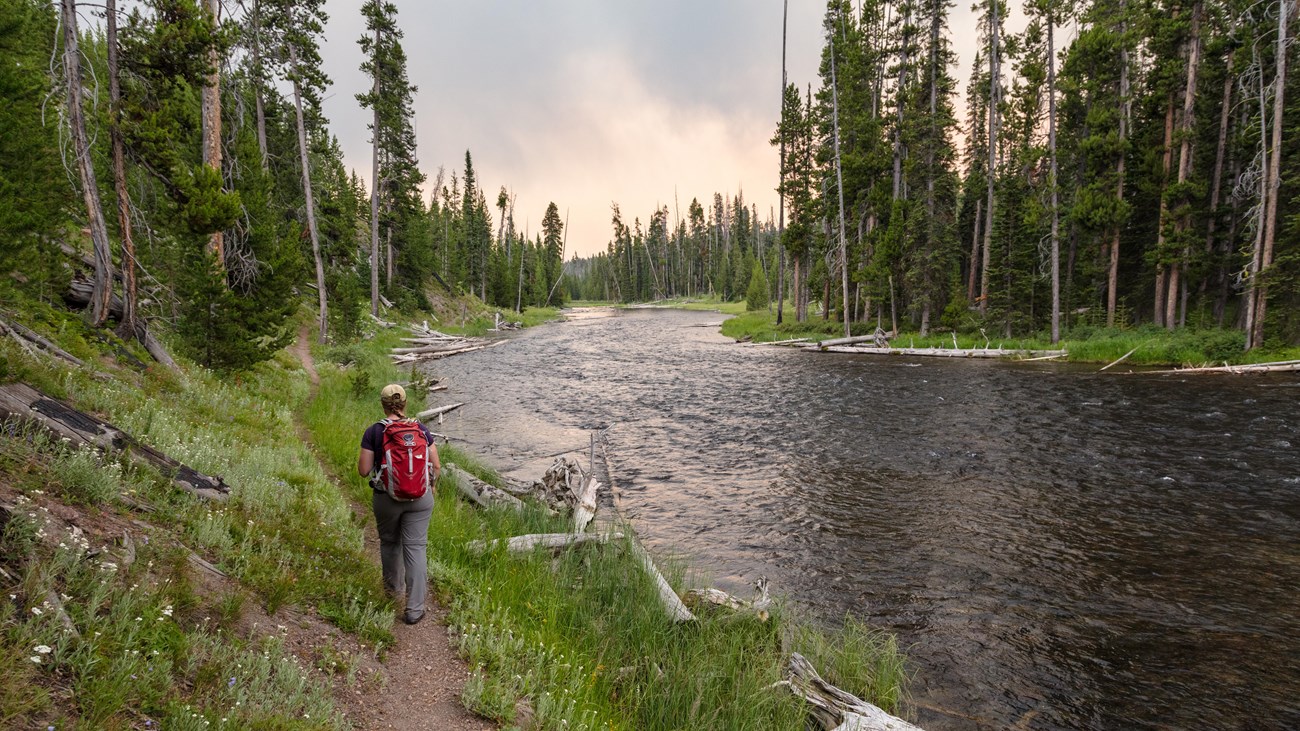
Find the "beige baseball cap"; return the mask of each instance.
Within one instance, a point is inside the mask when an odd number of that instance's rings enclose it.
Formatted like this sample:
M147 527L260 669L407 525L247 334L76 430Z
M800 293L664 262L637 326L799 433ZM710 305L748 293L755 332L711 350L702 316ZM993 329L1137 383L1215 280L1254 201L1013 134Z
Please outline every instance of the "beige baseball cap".
M404 403L406 400L406 393L402 386L397 384L389 384L382 389L381 394L381 400L386 401L399 401Z

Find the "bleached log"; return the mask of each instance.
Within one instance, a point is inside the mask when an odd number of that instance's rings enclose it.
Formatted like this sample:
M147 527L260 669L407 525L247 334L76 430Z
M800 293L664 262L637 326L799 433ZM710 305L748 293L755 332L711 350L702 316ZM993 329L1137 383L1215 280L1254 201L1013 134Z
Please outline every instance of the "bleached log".
M817 343L818 347L822 348L834 346L840 346L863 342L871 342L875 340L875 335L869 336L857 336L824 340Z
M381 294L378 298L380 302L385 308L392 309L394 304Z
M685 603L689 606L711 605L728 609L739 612L754 612L760 620L766 621L769 615L768 611L772 602L770 596L766 577L761 577L754 583L758 593L754 600L744 600L715 588L693 589L687 592L684 598Z
M1239 374L1300 371L1300 360L1292 360L1257 364L1235 365L1226 365L1218 367L1199 367L1153 371L1157 373L1175 373L1179 374L1194 373L1222 373Z
M456 486L459 492L472 502L482 507L487 508L503 505L518 511L524 510L524 504L518 498L475 477L451 462L443 465L444 474L448 476Z
M994 358L1051 356L1058 357L1068 355L1068 350L1012 350L985 348L981 349L915 348L889 348L838 346L819 348L815 346L807 346L804 350L825 352L878 355L962 358Z
M1107 365L1103 366L1099 371L1104 371L1122 362L1131 356L1139 349L1143 346L1139 345L1118 358Z
M592 475L587 475L581 486L575 494L577 501L573 510L574 526L574 533L582 533L594 517L597 510L597 504L596 499L600 484Z
M513 537L506 541L506 551L513 554L527 554L538 548L555 549L565 548L585 543L607 543L612 540L622 540L623 534L619 532L606 534L602 533L578 534L569 533L553 534L532 534ZM487 541L478 540L467 544L467 549L477 554L496 549L500 542L499 540Z
M130 435L106 422L49 397L26 384L15 383L0 386L0 419L12 418L37 425L58 439L66 439L70 447L89 445L102 449L121 451L137 462L145 463L157 469L172 480L178 487L202 498L221 501L227 499L230 489L221 478L205 475L153 448L140 442Z
M421 421L426 421L443 415L466 405L462 402L423 411L419 412L415 417Z
M813 717L825 731L923 731L919 727L889 714L882 709L836 687L823 679L803 656L796 652L792 654L788 669L787 680L780 682L808 703Z
M672 620L676 622L695 621L695 616L683 602L655 565L652 559L634 536L629 543L633 554L646 572L652 577L656 584L660 599Z
M808 343L811 339L804 337L775 341L754 343L751 345L782 346L788 346L798 344L803 344Z
M382 327L387 328L391 328L396 327L396 323L389 322L382 319L373 314L368 313L371 319L375 322Z
M448 341L444 343L420 345L413 347L394 348L389 352L393 355L424 354L430 354L443 353L467 347L467 343L474 341L463 340L459 341Z
M419 360L432 359L440 359L444 357L476 351L493 347L502 344L507 341L498 341L491 343L433 353L409 354L399 354L391 356L395 363L407 363Z

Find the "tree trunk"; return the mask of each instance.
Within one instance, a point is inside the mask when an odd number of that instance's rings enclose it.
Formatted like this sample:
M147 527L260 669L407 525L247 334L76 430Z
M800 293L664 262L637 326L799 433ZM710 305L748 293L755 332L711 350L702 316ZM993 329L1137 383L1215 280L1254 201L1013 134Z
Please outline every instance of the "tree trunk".
M780 158L779 185L780 189L779 200L778 235L780 242L778 249L778 298L776 316L776 325L782 324L785 287L785 261L784 216L786 156L785 136L784 131L780 138L779 154ZM786 53L787 45L788 8L788 0L783 2L782 69L781 99L783 108L787 82Z
M995 184L997 165L998 106L1000 93L999 74L999 37L998 0L990 0L990 69L989 134L988 142L989 152L987 190L987 197L979 311L981 315L987 315L989 295L989 275L995 206Z
M121 240L121 272L123 284L123 315L119 324L119 331L122 336L142 340L143 323L139 321L137 313L138 299L136 277L137 266L130 213L130 201L126 181L123 134L121 127L121 101L117 33L117 17L116 0L106 0L106 38L110 101L110 134L114 185L117 203L119 232Z
M1215 236L1219 217L1218 210L1220 203L1228 133L1232 103L1232 92L1235 79L1232 73L1233 61L1235 50L1230 50L1225 63L1225 71L1218 138L1209 204L1210 213L1207 227L1205 251L1207 259L1212 258L1215 247ZM1208 291L1209 273L1201 281L1200 290L1203 295Z
M1289 52L1288 43L1290 32L1290 6L1293 0L1279 0L1278 36L1276 55L1277 61L1272 124L1271 148L1267 175L1268 187L1264 218L1259 274L1256 278L1256 311L1252 330L1248 337L1248 347L1253 348L1263 344L1267 302L1267 275L1272 262L1277 223L1278 201L1281 186L1280 173L1282 137L1282 126L1284 119L1284 96Z
M1107 296L1107 328L1114 328L1118 300L1117 293L1119 264L1120 258L1119 250L1122 225L1117 220L1113 228L1110 249ZM1126 37L1121 42L1120 92L1119 99L1120 110L1119 129L1119 139L1121 146L1126 142L1130 108L1129 93L1129 56ZM1123 203L1126 157L1125 153L1121 150L1116 166L1117 176L1116 196L1119 203ZM1127 2L1121 2L1121 14L1127 12ZM1122 32L1127 33L1126 24L1121 24Z
M290 61L294 74L293 88L296 116L296 124L307 221L315 268L318 293L319 327L318 343L324 344L327 340L328 330L328 317L327 296L323 262L314 206L314 198L308 149L301 95L296 48L291 43L289 47Z
M262 61L260 10L260 0L252 0L251 20L253 33L252 54L254 71L253 86L258 143L263 170L269 172L269 159L264 106L264 65ZM292 65L297 66L296 59Z
M1172 138L1174 126L1174 111L1172 92L1167 99L1164 132L1164 140L1160 186L1161 199L1159 207L1156 250L1159 259L1156 265L1153 317L1154 325L1165 326L1165 307L1167 291L1167 269L1163 258L1165 254L1165 222L1167 214L1167 206L1163 194L1166 188L1172 162Z
M1051 191L1051 283L1052 299L1051 322L1051 343L1054 345L1060 342L1061 315L1059 208L1058 167L1056 137L1056 93L1054 35L1054 17L1050 7L1047 14L1048 71L1047 75L1049 99L1048 107L1049 127L1048 141L1050 162L1049 183Z
M109 304L112 297L113 271L110 246L86 129L81 99L82 87L76 5L75 0L61 0L64 49L64 68L67 97L68 121L93 245L94 287L92 298L92 320L95 327L102 327L109 317Z
M381 35L380 30L376 29L372 60L374 76L372 90L374 108L373 121L373 152L371 187L371 250L370 254L371 272L371 305L372 315L377 317L379 305L379 192L380 185L379 144L381 124L379 109L380 79L381 72L380 63L380 53Z
M831 52L833 116L834 144L839 211L839 249L842 289L841 317L844 327L844 336L849 338L851 329L850 318L847 313L849 298L848 263L842 168L840 150L840 136L838 122L838 96L836 75L835 51L832 39Z
M220 75L221 59L218 50L214 45L207 56L210 70L206 83L202 90L202 141L204 164L215 171L219 179L222 174ZM224 231L211 232L206 250L215 258L215 264L224 276L225 269L224 258ZM220 0L205 0L206 8L213 31L217 32L219 22Z
M974 304L976 297L976 284L978 280L980 251L980 234L983 199L979 197L976 201L976 208L972 233L972 243L969 269L967 283L967 298L969 303Z
M1193 8L1187 54L1187 70L1181 121L1182 140L1180 146L1178 175L1177 179L1180 189L1190 175L1192 166L1192 139L1194 123L1194 108L1198 70L1200 59L1200 24L1202 12L1202 3L1198 2ZM1178 262L1171 268L1165 317L1166 327L1172 331L1179 323L1179 304L1185 302L1185 283L1182 276L1190 258L1189 248L1184 243ZM1184 212L1175 222L1175 232L1179 241L1183 239L1182 235L1190 226L1190 213ZM1185 318L1185 303L1181 312Z

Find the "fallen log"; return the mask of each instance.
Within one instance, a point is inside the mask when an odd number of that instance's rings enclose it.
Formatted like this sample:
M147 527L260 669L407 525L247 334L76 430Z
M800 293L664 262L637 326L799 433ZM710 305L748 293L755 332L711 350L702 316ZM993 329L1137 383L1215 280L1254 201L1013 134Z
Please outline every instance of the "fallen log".
M66 439L70 447L89 445L106 450L111 449L125 453L134 461L150 465L172 480L180 488L198 497L218 501L227 499L231 489L221 478L205 475L132 437L109 423L49 397L26 384L15 383L0 386L0 419L10 418L37 425L58 439Z
M591 475L587 475L575 495L577 501L573 510L574 526L574 533L582 533L594 517L597 510L596 498L601 484Z
M475 477L451 462L443 465L443 473L452 480L459 492L472 502L484 508L491 508L497 506L505 506L521 512L524 508L524 503L514 496Z
M465 404L462 402L423 411L419 412L416 416L417 420L424 421L430 420L436 417L440 417L463 406Z
M631 551L643 568L655 582L659 597L670 617L675 622L695 621L695 616L686 606L658 569L649 555L634 536L629 542Z
M391 356L395 364L403 364L428 359L439 359L453 355L466 353L489 348L502 344L507 341L502 340L482 345L478 345L450 350L435 353L421 354L395 354Z
M873 335L867 336L857 336L824 340L817 343L818 347L823 348L833 346L840 346L853 344L863 342L874 342L877 337Z
M986 348L978 349L918 348L890 348L839 346L822 347L808 346L803 350L840 353L879 355L963 358L994 358L1051 356L1058 357L1068 355L1068 350L1010 350Z
M136 338L151 356L159 363L175 373L180 374L179 368L166 349L153 335L146 325L141 325ZM90 304L93 292L93 282L81 276L74 276L64 297L67 302L84 308ZM112 295L109 306L109 315L120 321L125 310L123 301L118 295Z
M79 367L85 366L84 362L60 348L52 342L35 332L16 322L10 322L0 317L0 334L7 334L16 341L26 350L31 352L31 346Z
M738 612L752 612L762 621L766 621L769 617L768 609L772 602L768 589L768 583L766 577L761 577L754 583L759 594L752 600L743 600L728 593L714 588L694 589L687 592L683 598L688 607L697 608L706 605L728 609Z
M613 540L620 540L624 537L620 531L607 534L600 533L582 534L565 533L555 534L532 534L513 537L506 540L506 549L509 554L527 554L538 548L559 549L581 544L594 542L603 544ZM475 553L481 553L496 549L500 544L500 540L486 541L479 540L467 544L467 549Z
M1178 374L1197 373L1222 373L1239 374L1300 371L1300 360L1290 360L1256 364L1234 365L1227 365L1216 367L1199 367L1151 371L1155 373L1174 373Z
M820 677L812 666L803 656L796 652L792 654L788 669L788 679L779 682L808 703L813 717L825 731L923 731L919 727L896 717L880 708L836 687Z
M1142 346L1140 344L1107 365L1103 366L1099 371L1104 371L1122 362L1138 351Z

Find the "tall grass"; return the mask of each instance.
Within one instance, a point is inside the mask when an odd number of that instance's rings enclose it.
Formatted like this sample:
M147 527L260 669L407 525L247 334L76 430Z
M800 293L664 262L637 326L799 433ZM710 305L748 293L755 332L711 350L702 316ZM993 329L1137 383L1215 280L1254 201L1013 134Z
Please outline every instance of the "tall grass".
M625 544L587 545L555 555L545 552L513 557L502 549L482 554L466 549L470 541L500 539L528 533L566 531L566 522L533 509L521 513L473 508L458 498L452 484L439 482L429 537L429 571L473 672L463 697L469 708L507 723L515 722L520 699L526 700L537 729L675 729L680 728L803 729L807 715L800 702L772 684L780 680L792 649L817 658L830 681L896 712L903 702L902 658L890 639L850 623L844 633L793 622L778 608L767 623L750 616L703 612L697 622L676 625L666 617L654 586ZM305 414L314 440L331 469L343 476L354 496L365 499L369 489L353 475L361 431L379 417L376 393L385 382L408 379L382 356L396 336L382 335L363 347L319 349L320 393ZM454 448L439 446L441 457L489 479L495 476ZM685 567L668 564L667 572L678 587Z

